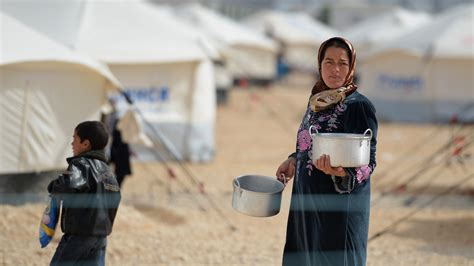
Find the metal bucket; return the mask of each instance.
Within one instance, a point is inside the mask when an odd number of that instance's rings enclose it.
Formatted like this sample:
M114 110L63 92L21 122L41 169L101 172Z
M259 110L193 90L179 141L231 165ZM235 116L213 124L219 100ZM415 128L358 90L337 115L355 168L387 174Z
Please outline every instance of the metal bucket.
M325 154L330 156L330 162L332 167L358 167L368 165L370 158L370 143L372 136L372 130L368 129L362 134L331 133L319 133L316 129L316 133L312 133L313 125L308 129L312 139L312 157L313 161L317 160L321 155Z
M275 215L279 213L280 209L282 192L285 186L283 183L274 178L266 176L256 175L244 175L235 178L233 181L233 186L234 188L232 202L232 207L239 212L250 216L261 217L267 217Z

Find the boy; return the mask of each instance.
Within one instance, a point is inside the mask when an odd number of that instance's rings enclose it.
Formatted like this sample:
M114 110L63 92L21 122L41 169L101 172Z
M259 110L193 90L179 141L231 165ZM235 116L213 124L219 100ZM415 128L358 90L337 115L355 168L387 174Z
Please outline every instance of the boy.
M67 158L68 170L50 183L47 190L52 194L63 201L60 221L63 234L50 265L84 265L104 265L107 240L107 236L111 233L113 224L121 197L119 188L116 178L108 167L104 149L108 141L108 133L103 124L97 121L88 121L78 124L74 131L72 145L73 157Z

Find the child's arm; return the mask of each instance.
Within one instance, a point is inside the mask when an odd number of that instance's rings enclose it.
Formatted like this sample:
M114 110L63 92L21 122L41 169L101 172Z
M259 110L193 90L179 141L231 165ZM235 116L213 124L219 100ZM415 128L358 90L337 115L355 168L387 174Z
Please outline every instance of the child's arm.
M88 172L89 167L86 167L84 164L72 162L71 163L68 168L68 172L60 175L59 174L58 178L50 182L48 186L48 192L52 194L72 193L77 192L84 192L89 190L89 186L87 180L88 180L89 170Z

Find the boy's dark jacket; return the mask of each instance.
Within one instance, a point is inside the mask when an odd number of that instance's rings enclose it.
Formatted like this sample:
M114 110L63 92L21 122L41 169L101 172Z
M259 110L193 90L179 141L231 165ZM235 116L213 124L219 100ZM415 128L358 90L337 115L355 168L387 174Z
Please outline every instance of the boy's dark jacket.
M61 229L65 234L82 235L105 236L110 234L117 211L121 197L118 183L114 175L110 170L106 162L107 161L103 150L92 150L67 159L69 175L64 174L52 181L48 186L48 191L53 195L58 197L63 200L63 204L61 216Z

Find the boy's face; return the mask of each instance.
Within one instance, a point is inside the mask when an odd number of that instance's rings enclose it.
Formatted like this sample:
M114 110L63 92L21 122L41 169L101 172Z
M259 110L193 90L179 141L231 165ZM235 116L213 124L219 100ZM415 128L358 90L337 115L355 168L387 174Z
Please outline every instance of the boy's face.
M90 141L88 139L81 141L80 137L76 134L76 131L74 131L73 138L73 140L71 144L72 148L73 156L76 156L91 149Z

